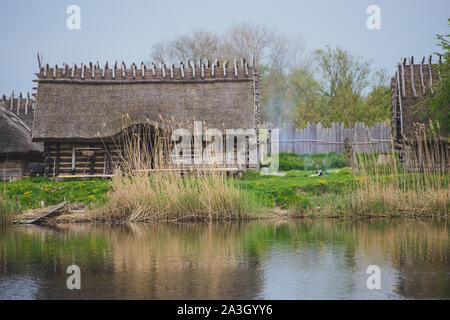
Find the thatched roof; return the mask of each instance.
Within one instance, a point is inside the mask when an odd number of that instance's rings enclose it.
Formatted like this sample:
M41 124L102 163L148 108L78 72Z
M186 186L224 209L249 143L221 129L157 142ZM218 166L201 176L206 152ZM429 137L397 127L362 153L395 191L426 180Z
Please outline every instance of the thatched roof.
M11 95L7 96L3 94L0 101L0 106L7 110L11 111L21 118L28 126L32 127L34 114L35 102L34 97L28 93L24 96L21 92L16 96L13 91Z
M439 81L439 76L437 71L436 64L432 64L432 57L430 56L427 63L424 56L420 64L415 64L413 56L410 60L408 65L405 57L402 62L398 64L396 74L391 80L391 103L392 125L394 139L399 140L402 134L408 137L415 131L413 123L426 121L426 119L422 119L421 113L412 107L424 101L433 91L433 84Z
M32 153L43 153L43 147L41 143L34 143L31 139L31 129L29 125L14 113L0 106L0 157L4 157L6 155L14 155Z
M220 128L236 128L249 129L255 127L255 105L258 101L257 76L253 68L242 63L204 65L187 67L181 64L177 67L165 65L158 67L152 64L149 68L142 63L138 69L133 63L129 69L124 65L100 68L94 64L59 68L45 66L37 75L38 88L33 141L52 140L88 140L113 136L122 130L124 123L158 122L161 117L167 120L172 119L176 124L184 121L203 120L209 127Z

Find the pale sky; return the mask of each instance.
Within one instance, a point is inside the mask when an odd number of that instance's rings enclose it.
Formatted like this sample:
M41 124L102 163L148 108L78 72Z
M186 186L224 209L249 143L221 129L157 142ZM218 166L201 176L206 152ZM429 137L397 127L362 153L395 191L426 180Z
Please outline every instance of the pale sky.
M360 55L372 60L375 68L385 68L391 75L400 58L414 55L418 59L438 50L435 34L449 34L447 19L450 15L450 0L444 0L294 0L229 0L225 1L205 0L130 0L126 1L110 0L41 0L37 1L21 0L1 0L0 5L0 94L23 91L30 91L33 86L34 73L38 70L36 55L38 51L43 53L45 62L51 65L64 63L98 61L102 64L106 61L125 61L128 65L133 62L148 61L152 45L156 42L198 29L204 29L223 33L233 24L242 22L263 23L293 37L302 35L308 53L328 45L334 47L338 46L356 55ZM381 10L381 30L368 30L366 26L366 8L370 5L378 5ZM81 30L69 30L66 26L67 15L66 10L73 3L81 8Z

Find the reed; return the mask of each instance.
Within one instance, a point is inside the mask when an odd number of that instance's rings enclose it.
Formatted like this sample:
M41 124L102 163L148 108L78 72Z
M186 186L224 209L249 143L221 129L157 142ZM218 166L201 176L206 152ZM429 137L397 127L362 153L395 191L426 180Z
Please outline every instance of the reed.
M349 204L351 213L363 213L393 215L397 214L404 215L448 215L450 203L450 195L448 170L449 160L449 140L427 130L425 126L419 126L417 130L415 136L404 142L404 165L400 164L398 154L392 150L385 155L382 163L373 155L362 154L358 156L358 171L356 175L357 185L352 199Z
M132 126L125 130L118 144L123 145L124 151L120 166L115 169L115 174L111 182L112 189L108 195L109 200L105 206L98 211L96 219L101 220L126 222L197 221L238 220L248 219L255 215L260 207L253 195L241 189L232 177L227 177L226 173L209 168L206 172L199 167L191 166L189 168L173 164L170 156L173 145L167 131L155 124Z
M17 205L4 197L3 197L1 191L0 194L0 226L5 226L10 224L18 210Z

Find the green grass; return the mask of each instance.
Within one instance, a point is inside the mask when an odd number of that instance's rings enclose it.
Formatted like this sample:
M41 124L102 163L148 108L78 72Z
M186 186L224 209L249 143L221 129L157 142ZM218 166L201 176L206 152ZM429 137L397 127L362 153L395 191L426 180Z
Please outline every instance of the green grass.
M342 168L347 166L344 154L342 153L337 153L332 152L324 154L302 154L298 155L294 153L279 153L279 170L283 171L298 170L303 170L307 171L316 170L324 170L332 168Z
M319 213L325 215L364 214L395 214L406 209L419 212L426 205L418 199L428 192L428 200L436 204L437 208L431 211L445 214L448 203L449 174L440 175L416 173L410 173L400 169L393 169L392 165L376 166L375 155L362 161L370 164L363 170L353 174L349 168L330 169L326 167L341 166L342 154L315 155L311 158L314 163L322 163L318 168L323 170L323 176L309 177L314 172L305 163L308 157L281 153L280 164L284 161L282 168L304 168L300 170L292 169L283 176L262 175L258 172L247 172L241 177L232 180L242 191L256 200L254 206L263 211L271 210L274 206L296 214L314 214ZM113 188L111 181L98 179L86 180L70 180L58 182L43 178L27 178L22 180L0 184L0 191L3 201L0 205L0 212L6 218L6 213L40 207L42 199L46 205L53 205L64 201L85 203L89 205L101 206L111 201L111 195L106 194ZM132 194L140 194L141 189L137 188Z
M310 177L311 172L303 171L290 171L284 176L265 176L255 172L248 172L237 182L244 190L248 190L255 194L264 205L272 207L273 205L278 206L284 209L291 208L300 211L306 210L314 206L318 206L317 200L329 196L336 197L354 188L355 180L349 168L333 169L328 172L324 172L324 176Z
M2 185L0 185L5 198L19 204L21 210L41 207L41 201L45 201L45 205L52 205L60 203L64 201L75 202L82 202L88 204L102 204L106 202L106 192L110 189L108 180L95 179L89 180L68 180L60 182L56 182L50 179L46 179L42 177L37 177L33 178L27 178L12 182L6 182Z
M326 195L335 195L343 193L354 185L354 179L349 168L333 169L325 171L323 176L309 177L312 172L291 170L283 177L261 175L257 172L247 172L242 178L233 180L244 191L255 196L262 205L268 207L278 206L282 208L308 208L314 203L313 199L322 197ZM107 193L112 187L108 180L95 179L89 180L70 180L58 182L40 177L38 178L29 178L12 182L5 182L2 187L6 198L12 203L18 203L21 209L40 208L42 199L48 205L52 205L67 201L101 205L107 203Z

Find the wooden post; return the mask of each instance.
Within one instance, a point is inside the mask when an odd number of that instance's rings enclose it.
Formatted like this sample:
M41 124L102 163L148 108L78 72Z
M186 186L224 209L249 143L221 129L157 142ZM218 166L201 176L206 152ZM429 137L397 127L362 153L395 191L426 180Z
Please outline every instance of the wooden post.
M72 175L75 175L76 163L76 151L75 146L73 146L72 153Z
M10 110L13 111L14 105L14 89L11 94L10 101Z
M432 85L433 85L432 72L432 57L430 54L428 67L429 75L429 88L431 93L433 94L433 90Z
M126 66L124 61L122 61L121 69L122 71L122 78L125 78L126 76Z
M402 98L404 98L406 97L405 88L404 68L406 63L406 58L402 61L404 62L400 64L401 71L401 94Z
M414 63L414 59L415 58L411 57L410 62L410 77L411 87L414 98L416 98L418 97L416 91L415 84Z
M44 171L44 175L47 179L49 177L50 163L50 154L48 142L44 142L44 160L45 166Z
M20 92L18 97L17 104L17 108L16 112L19 117L20 115L20 110L22 97L22 93Z
M423 96L425 96L426 92L425 86L424 84L423 67L425 59L425 57L423 57L420 67L420 75L422 91Z
M81 64L81 79L84 80L85 74L85 66L82 62Z
M90 167L90 175L94 175L95 171L94 173L95 167L95 150L93 150L92 153Z
M189 63L188 61L188 63L190 66L192 70L192 78L195 78L195 63L193 62Z
M61 144L57 143L56 148L56 166L55 173L57 177L59 175L60 163L60 145Z
M105 148L106 164L106 174L111 174L111 155L109 145L105 144Z
M28 105L29 107L30 96L28 92L27 91L27 96L25 106L25 114L28 114Z
M71 78L74 78L76 68L76 64L74 62L72 67L71 74Z
M146 66L142 60L141 65L141 72L142 78L145 78L145 74Z
M353 171L357 171L358 169L355 151L353 145L353 139L350 137L348 137L344 139L344 145L345 155L347 163L352 169Z

